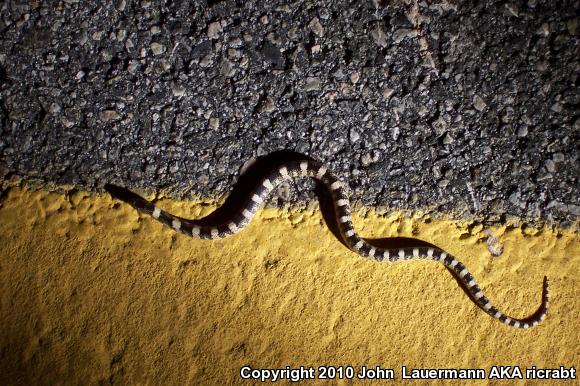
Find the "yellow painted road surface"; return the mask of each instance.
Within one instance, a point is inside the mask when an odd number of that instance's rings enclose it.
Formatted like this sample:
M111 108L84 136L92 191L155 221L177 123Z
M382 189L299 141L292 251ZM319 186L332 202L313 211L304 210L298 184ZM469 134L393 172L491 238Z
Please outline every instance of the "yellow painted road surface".
M305 384L346 385L372 384L569 385L579 381L486 379L477 381L437 380L403 380L401 369L484 369L488 376L492 366L519 366L525 376L525 368L578 368L580 353L579 293L580 243L574 229L503 227L487 229L465 223L393 214L384 217L367 210L354 216L355 225L364 237L416 237L442 247L465 263L492 301L511 316L524 318L539 307L542 277L549 276L551 297L548 317L538 328L517 331L498 322L474 305L443 265L426 261L383 264L368 261L347 250L328 230L318 210L294 211L264 209L243 232L219 241L197 240L178 234L105 194L76 193L67 195L13 186L5 194L0 209L0 384L194 384L207 385L261 383L240 378L240 369L245 365L256 369L296 367L345 366L393 369L396 379L377 381L354 379L305 381ZM184 217L199 218L211 212L214 206L200 202L159 201L158 206ZM505 248L501 257L492 257L485 242L489 230ZM274 384L292 384L286 378Z

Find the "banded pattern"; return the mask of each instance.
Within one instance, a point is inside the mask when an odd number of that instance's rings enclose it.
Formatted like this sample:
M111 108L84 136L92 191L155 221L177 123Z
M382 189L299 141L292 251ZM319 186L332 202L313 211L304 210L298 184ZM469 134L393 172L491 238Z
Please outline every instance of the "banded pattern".
M189 236L201 239L221 239L241 231L250 221L276 186L283 181L299 177L312 177L324 183L332 194L335 212L341 234L348 247L360 255L379 262L395 262L416 259L426 259L442 263L457 277L477 305L490 315L508 326L525 329L539 324L546 317L548 306L548 280L544 276L541 305L534 314L524 319L517 319L507 316L491 303L464 264L441 249L428 247L423 247L396 249L385 249L376 247L363 240L355 231L352 220L350 203L342 183L327 167L315 160L289 162L265 176L254 190L242 211L233 216L229 222L218 226L201 225L199 221L181 219L156 207L151 203L143 199L123 199L140 211L148 214L162 223Z

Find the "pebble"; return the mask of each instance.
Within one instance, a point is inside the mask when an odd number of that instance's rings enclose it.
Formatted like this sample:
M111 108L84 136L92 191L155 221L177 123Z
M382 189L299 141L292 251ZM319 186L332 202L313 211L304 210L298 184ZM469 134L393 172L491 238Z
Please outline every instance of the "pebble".
M320 18L324 20L328 20L331 16L331 15L328 9L325 8L321 8L319 12L319 14Z
M454 138L448 133L446 133L443 139L443 144L448 145L452 144L454 142Z
M350 75L350 79L353 84L359 83L358 82L360 78L360 73L358 72L354 72Z
M267 112L269 113L274 111L276 106L274 101L271 97L267 96L269 97L264 98L260 110L263 112Z
M380 26L377 25L377 27L371 31L371 36L377 45L384 48L388 46L387 38L383 30Z
M309 24L309 28L311 29L313 33L319 37L323 37L325 32L324 29L320 23L319 19L317 17L313 18Z
M220 122L219 118L213 117L209 119L209 126L213 129L215 130L218 129Z
M526 207L526 203L521 200L521 196L520 192L516 191L509 196L509 201L516 206L521 208L525 208Z
M222 60L221 69L221 74L226 77L232 77L235 73L235 69L233 63L227 59Z
M480 96L476 94L473 98L473 106L479 111L483 111L487 106L487 104L485 102Z
M204 56L199 63L201 67L207 68L213 66L214 61L213 60L213 55L209 54L205 56Z
M101 121L106 122L112 121L116 120L120 118L119 114L114 110L104 110L99 113L99 117Z
M554 161L550 159L549 159L545 161L545 166L548 171L548 172L553 173L556 171L556 166Z
M402 28L395 31L392 36L393 41L398 44L406 38L409 37L409 38L413 38L417 36L417 32L412 29L408 29Z
M217 39L222 31L223 30L220 22L216 21L209 24L207 28L207 37L213 40Z
M553 161L557 163L560 163L565 161L565 155L562 153L554 153L552 157Z
M393 94L395 90L389 87L384 87L382 93L382 94L385 99L389 99Z
M432 126L435 131L438 135L445 133L448 127L448 125L446 121L442 118L440 117L432 123Z
M117 31L116 36L116 40L122 42L120 41L124 41L127 35L127 30L123 29Z
M361 158L361 164L366 167L372 164L377 162L379 160L380 156L378 151L374 151L370 153L365 153Z
M59 113L61 110L61 106L57 103L55 102L50 105L49 110L50 113L55 114Z
M153 54L157 56L162 54L166 51L166 47L165 46L161 44L156 42L152 42L150 45L151 50L153 53Z
M305 90L308 91L315 91L320 89L320 86L321 82L319 77L307 77L305 83Z
M139 67L140 67L140 63L138 61L134 60L133 60L129 62L129 65L127 69L131 74L135 74ZM83 75L84 77L84 74Z
M355 143L356 142L360 139L360 135L357 130L356 130L352 128L350 129L349 138L351 143Z
M115 7L118 11L123 12L125 10L126 4L126 0L120 0L116 1Z
M489 230L485 230L485 232L488 236L486 242L487 248L490 253L494 256L498 257L502 255L503 253L504 248L503 246L495 236Z
M519 13L518 6L517 4L510 3L512 4L509 3L505 4L505 6L506 11L511 15L517 17L519 17Z
M180 97L186 94L186 88L182 85L178 83L174 82L171 83L171 88L172 94L176 97Z
M101 52L101 56L104 62L108 62L111 61L113 56L111 52L110 51L105 49Z

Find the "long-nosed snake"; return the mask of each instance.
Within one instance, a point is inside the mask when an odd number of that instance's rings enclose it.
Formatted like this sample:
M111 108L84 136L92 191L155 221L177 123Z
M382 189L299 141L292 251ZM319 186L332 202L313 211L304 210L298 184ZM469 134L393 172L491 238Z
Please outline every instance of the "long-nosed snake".
M298 177L312 177L322 182L331 192L339 230L347 246L360 255L379 262L395 262L416 259L425 259L439 262L452 271L466 289L474 302L488 314L509 326L523 329L538 325L546 317L548 306L548 280L544 276L541 305L534 314L524 319L511 318L502 312L490 302L465 266L451 255L436 247L421 247L394 249L386 249L373 246L361 238L355 230L352 221L350 203L341 181L321 163L311 160L289 161L266 175L252 192L245 206L226 223L219 225L204 225L197 220L185 220L160 209L151 203L139 197L121 198L138 210L150 215L162 223L189 236L201 239L221 239L239 232L246 226L261 207L264 201L280 182Z

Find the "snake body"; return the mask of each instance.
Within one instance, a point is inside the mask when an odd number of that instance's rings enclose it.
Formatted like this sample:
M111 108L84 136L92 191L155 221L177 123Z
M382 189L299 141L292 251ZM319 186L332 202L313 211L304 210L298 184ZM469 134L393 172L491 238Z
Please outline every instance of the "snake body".
M523 319L517 319L508 316L491 303L464 264L451 255L436 247L422 247L390 249L376 247L361 238L355 230L352 222L350 202L343 184L326 166L319 162L311 160L289 161L267 174L255 188L241 211L233 216L229 222L218 225L204 225L198 221L182 219L163 210L143 199L123 199L136 209L151 216L166 225L189 236L201 239L221 239L241 231L250 221L276 186L284 181L299 177L312 177L323 183L331 191L338 227L344 241L349 248L361 256L380 262L396 262L417 259L424 259L439 262L449 269L462 284L474 302L487 313L501 322L511 327L525 329L537 325L546 318L548 306L548 280L544 276L541 305L534 314Z

